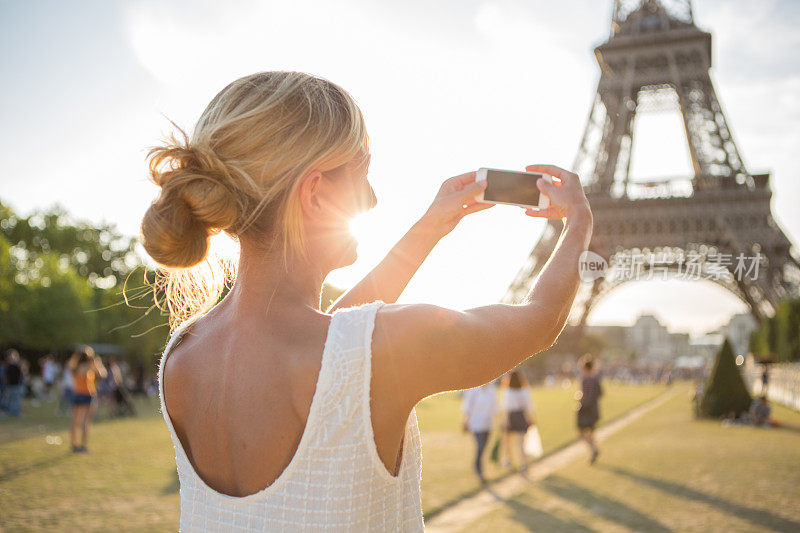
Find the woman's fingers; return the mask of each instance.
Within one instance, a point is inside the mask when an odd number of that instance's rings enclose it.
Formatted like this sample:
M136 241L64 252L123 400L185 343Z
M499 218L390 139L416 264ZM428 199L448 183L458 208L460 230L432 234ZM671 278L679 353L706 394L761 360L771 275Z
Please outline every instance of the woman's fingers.
M460 191L470 184L475 182L476 176L476 172L473 171L449 178L443 182L440 188L440 193L450 193Z
M562 197L564 193L564 187L556 185L544 179L539 179L536 183L537 187L550 201L550 205L560 205L562 202Z
M470 183L475 181L477 173L474 171L455 176L453 179L462 185L466 185Z
M465 203L467 203L468 200L475 201L477 197L487 186L488 182L484 181L474 182L468 185L463 189L457 193L457 197Z
M526 171L531 172L536 172L543 173L558 178L566 183L569 182L578 181L578 176L575 174L559 167L552 165L547 165L538 164L534 165L530 165L526 167Z
M549 197L555 192L557 187L561 188L556 185L545 179L538 179L536 184L540 191L547 195Z

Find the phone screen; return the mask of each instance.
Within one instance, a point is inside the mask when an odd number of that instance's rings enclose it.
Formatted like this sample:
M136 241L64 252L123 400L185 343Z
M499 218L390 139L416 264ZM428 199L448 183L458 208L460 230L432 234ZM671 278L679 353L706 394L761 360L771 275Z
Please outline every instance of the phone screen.
M536 207L539 203L540 192L536 185L536 181L544 176L540 174L506 171L487 169L487 187L484 193L484 200L490 202L499 202L528 205Z

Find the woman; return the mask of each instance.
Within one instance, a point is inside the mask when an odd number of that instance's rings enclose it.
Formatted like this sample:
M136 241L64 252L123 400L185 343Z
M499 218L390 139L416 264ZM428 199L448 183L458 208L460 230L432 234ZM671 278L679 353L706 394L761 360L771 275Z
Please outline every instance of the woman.
M529 426L534 423L532 412L532 404L530 387L523 373L518 369L505 376L502 383L502 406L504 414L504 452L505 456L504 465L508 467L512 466L512 439L516 443L519 454L520 462L519 470L523 472L527 470L528 463L524 447L524 439Z
M599 399L603 393L599 375L596 370L594 360L591 354L586 354L581 360L580 364L582 374L580 404L577 414L577 424L580 438L585 441L590 451L590 464L594 464L599 454L599 450L595 442L594 433L595 427L599 419Z
M83 346L74 352L68 363L68 367L72 375L73 381L73 392L72 396L73 410L73 418L71 428L72 453L89 452L87 447L89 428L94 403L97 393L95 382L98 376L102 379L108 375L106 369L91 347ZM77 438L80 431L80 439Z
M553 205L540 214L565 220L560 243L524 305L490 305L460 312L431 305L393 305L432 247L466 215L488 207L474 201L481 188L471 172L445 181L429 209L373 270L335 303L331 314L319 310L321 287L328 273L356 261L356 244L349 231L349 220L358 213L375 206L376 199L367 177L369 157L366 128L361 112L349 94L328 80L297 72L263 72L234 81L211 101L190 135L152 150L151 175L162 191L142 220L142 243L149 254L165 268L165 291L175 330L164 351L158 376L163 412L175 446L181 489L181 526L184 531L244 529L253 530L421 530L423 526L419 492L421 466L420 443L414 407L421 399L441 391L470 388L494 379L524 359L552 344L561 330L580 282L575 266L591 235L591 214L577 176L552 166L527 167L561 178L557 184L538 183ZM223 230L239 242L240 254L232 287L218 303L225 279L208 254L210 236Z

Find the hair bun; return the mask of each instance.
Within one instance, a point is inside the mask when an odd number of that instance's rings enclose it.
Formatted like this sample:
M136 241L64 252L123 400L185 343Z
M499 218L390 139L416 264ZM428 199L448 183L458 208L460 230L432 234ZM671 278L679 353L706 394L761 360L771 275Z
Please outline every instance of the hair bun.
M161 265L179 268L191 267L203 261L208 253L210 236L236 227L242 215L241 202L236 198L236 194L225 186L224 180L230 176L222 161L212 152L173 143L169 146L156 148L151 151L150 171L153 181L162 188L161 193L146 212L142 222L142 244L150 256Z

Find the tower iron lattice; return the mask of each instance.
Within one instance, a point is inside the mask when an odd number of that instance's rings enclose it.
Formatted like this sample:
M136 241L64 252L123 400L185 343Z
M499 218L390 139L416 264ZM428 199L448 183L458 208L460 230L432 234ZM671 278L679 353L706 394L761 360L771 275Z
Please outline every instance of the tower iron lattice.
M639 279L686 272L688 263L694 258L697 273L730 291L747 304L757 322L772 314L779 300L800 293L800 265L792 252L792 244L771 215L770 173L753 175L745 166L710 77L712 36L695 25L690 0L615 0L609 39L594 50L601 72L595 96L573 168L579 174L594 215L594 229L589 249L609 261L605 276L582 285L568 320L579 338L590 310L610 291L631 278L621 274L630 268L631 257L643 258L636 270ZM638 113L666 106L679 109L687 138L693 174L682 179L666 178L643 182L630 179L634 119ZM503 299L508 303L521 301L556 246L563 223L551 220ZM736 271L737 258L750 259L749 276ZM757 276L752 276L752 263L757 262Z

